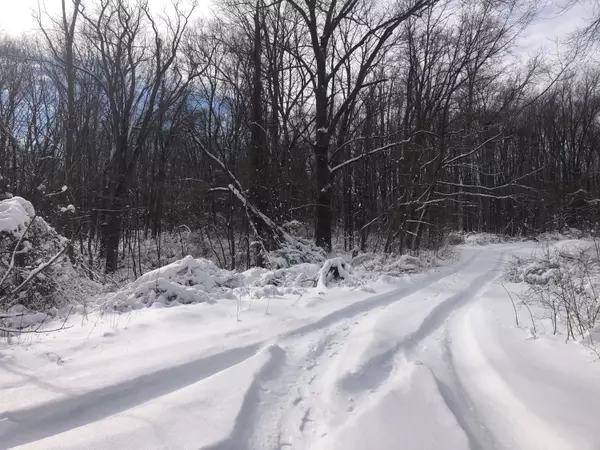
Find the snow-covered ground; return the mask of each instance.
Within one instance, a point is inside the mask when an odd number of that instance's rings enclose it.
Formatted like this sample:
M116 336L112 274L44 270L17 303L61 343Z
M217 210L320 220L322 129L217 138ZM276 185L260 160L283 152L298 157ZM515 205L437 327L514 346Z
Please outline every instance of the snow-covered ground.
M401 279L395 284L378 281L362 287L313 287L299 293L282 292L242 301L237 298L166 308L156 301L153 307L122 313L70 317L68 330L47 335L23 335L17 343L0 346L0 448L33 449L373 449L527 449L600 449L600 365L593 354L577 343L564 344L564 335L529 339L527 311L519 311L521 328L515 326L513 307L502 284L512 293L524 287L503 281L504 264L515 254L530 255L535 243L513 243L461 248L459 258L440 268Z

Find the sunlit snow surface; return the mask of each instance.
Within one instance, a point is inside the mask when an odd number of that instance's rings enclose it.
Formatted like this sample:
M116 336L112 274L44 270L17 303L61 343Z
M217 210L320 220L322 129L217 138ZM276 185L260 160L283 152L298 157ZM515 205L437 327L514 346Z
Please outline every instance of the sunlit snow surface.
M27 335L0 347L0 448L47 449L405 449L572 449L600 449L600 366L591 352L578 343L564 344L564 337L538 331L538 339L530 339L528 312L520 311L520 327L516 328L513 309L504 287L517 294L524 286L503 280L504 263L514 254L530 255L535 243L517 243L462 247L459 258L438 269L405 277L393 285L384 279L328 288L311 287L298 294L281 290L256 297L248 295L174 307L151 307L124 313L70 317L70 329L45 336ZM129 294L158 278L147 277L130 290ZM187 260L189 270L212 271ZM215 278L202 281L213 293ZM170 281L167 268L161 278Z

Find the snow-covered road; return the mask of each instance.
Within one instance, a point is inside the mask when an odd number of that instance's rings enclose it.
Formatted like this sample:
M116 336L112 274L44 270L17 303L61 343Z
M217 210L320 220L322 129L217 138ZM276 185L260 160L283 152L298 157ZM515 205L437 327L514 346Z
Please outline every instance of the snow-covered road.
M148 309L118 325L113 319L77 327L30 345L0 348L0 448L53 449L345 449L528 449L600 449L600 366L582 346L551 338L529 339L527 331L515 327L512 306L500 282L504 263L513 252L529 252L533 244L464 248L458 260L439 270L404 280L395 287L376 286L380 294L334 289L297 300L271 300L268 315L258 300L237 322L231 315L232 305L192 305L160 310Z

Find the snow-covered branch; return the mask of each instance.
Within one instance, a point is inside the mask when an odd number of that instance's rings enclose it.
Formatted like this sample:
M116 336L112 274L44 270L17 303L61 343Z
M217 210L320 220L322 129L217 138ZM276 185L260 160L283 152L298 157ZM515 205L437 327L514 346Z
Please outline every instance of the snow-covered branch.
M489 138L471 150L467 152L463 153L452 158L446 159L444 160L442 165L445 166L452 164L460 160L467 158L472 155L476 153L482 149L488 144L494 141L502 136L502 133L499 133Z
M37 268L30 272L27 278L20 284L0 300L0 303L4 303L1 301L8 297L8 298L13 297L24 289L34 279L44 271L54 264L66 251L69 245L66 245L48 261L39 265Z
M361 154L345 161L330 169L331 175L342 169L356 162L361 160L366 157L368 157L404 144L411 142L411 138L409 138L404 140L388 144L383 146Z
M19 248L25 236L29 230L35 219L37 215L34 215L30 220L24 232L20 235L18 240L14 247L9 265L7 269L4 274L0 280L0 290L3 284L13 269L15 264L16 255L19 254Z

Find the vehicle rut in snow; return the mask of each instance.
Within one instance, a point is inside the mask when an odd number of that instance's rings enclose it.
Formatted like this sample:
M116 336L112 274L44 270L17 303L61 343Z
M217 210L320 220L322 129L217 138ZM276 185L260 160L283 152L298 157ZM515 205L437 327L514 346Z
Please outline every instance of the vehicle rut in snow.
M262 377L252 395L246 398L243 409L229 438L218 444L204 448L224 450L230 449L249 450L262 449L311 448L331 432L330 424L337 423L351 416L361 400L361 394L373 391L392 374L395 360L399 353L413 354L421 342L442 326L451 313L476 297L485 285L497 276L500 260L484 265L483 274L478 273L480 259L478 255L469 261L461 264L445 274L430 278L430 282L378 296L327 316L315 322L285 334L276 342L285 355L277 369L269 372L268 376ZM392 350L365 362L365 370L336 379L334 367L345 347L348 339L360 323L375 316L385 315L390 305L400 303L406 298L419 296L421 292L428 296L440 296L441 300L422 321L415 330L405 335L399 334L398 341ZM443 294L461 278L466 278L467 287L452 296Z

